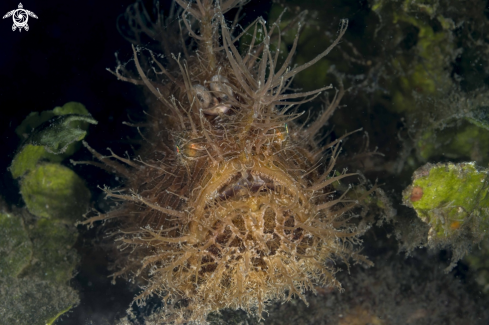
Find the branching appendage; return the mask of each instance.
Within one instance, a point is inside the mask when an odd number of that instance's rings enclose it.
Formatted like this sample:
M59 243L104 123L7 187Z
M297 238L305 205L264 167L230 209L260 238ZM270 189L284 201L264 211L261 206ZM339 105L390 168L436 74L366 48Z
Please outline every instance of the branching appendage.
M356 216L352 210L376 188L353 199L348 191L337 191L338 183L357 177L358 173L336 172L335 165L338 159L342 137L321 147L314 138L338 106L345 92L341 84L328 108L303 132L294 120L303 113L285 113L291 108L312 100L333 86L327 85L314 91L294 92L290 88L294 76L330 53L344 35L348 24L346 20L341 21L339 35L329 47L310 62L291 68L292 59L298 43L298 34L283 64L279 65L279 45L283 32L294 27L290 25L281 30L277 22L269 27L263 19L259 19L239 33L235 27L228 27L223 14L244 1L175 0L181 7L181 22L198 47L186 47L186 55L171 53L166 62L157 61L158 55L150 51L151 60L145 59L140 48L133 47L137 78L126 80L146 87L158 102L150 111L144 135L150 145L141 149L140 158L129 160L113 154L109 157L102 156L86 145L96 158L125 177L124 189L117 191L106 190L107 196L121 203L114 212L87 220L88 224L104 219L117 218L117 228L113 233L122 252L116 264L121 270L115 275L128 277L141 285L141 292L134 300L143 305L150 297L159 296L166 306L150 318L159 323L205 322L208 313L224 308L243 309L261 319L268 301L289 301L294 294L306 302L305 293L319 286L341 287L335 277L337 270L330 261L339 260L347 264L352 261L371 264L353 248L361 243L358 238L364 231L349 221ZM237 43L248 32L253 36L244 53L239 52ZM264 33L263 41L257 42L258 28ZM300 26L303 15L293 22ZM190 21L201 23L197 30ZM116 70L115 74L122 80L122 75Z
M131 43L137 46L146 46L151 48L156 47L163 51L164 57L170 57L171 53L185 49L187 40L186 35L179 35L179 26L173 22L182 14L182 9L173 1L169 11L164 18L159 1L154 1L153 13L149 13L142 0L137 0L135 3L127 8L124 14L119 16L116 25L119 33ZM190 21L189 24L193 25L194 21ZM157 18L154 20L152 16Z

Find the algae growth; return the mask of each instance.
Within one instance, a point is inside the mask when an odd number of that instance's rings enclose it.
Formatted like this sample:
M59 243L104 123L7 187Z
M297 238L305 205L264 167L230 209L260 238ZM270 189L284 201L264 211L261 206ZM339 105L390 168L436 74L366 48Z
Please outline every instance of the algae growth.
M82 179L71 170L59 163L63 159L56 154L63 154L67 157L77 149L74 142L84 138L89 123L96 123L81 104L72 102L41 115L31 114L17 130L25 130L30 127L34 127L14 158L10 170L13 177L19 179L20 192L27 208L23 209L0 206L0 310L2 315L0 324L28 324L39 325L52 324L63 314L79 303L78 293L69 286L80 258L73 247L79 235L74 224L88 209L90 194ZM72 113L81 113L86 115L77 115Z

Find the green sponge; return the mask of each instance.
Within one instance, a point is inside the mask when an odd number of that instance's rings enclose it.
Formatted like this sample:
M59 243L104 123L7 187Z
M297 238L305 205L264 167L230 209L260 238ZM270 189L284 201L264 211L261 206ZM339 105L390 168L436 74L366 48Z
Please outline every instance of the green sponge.
M90 198L90 192L86 187L83 180L70 169L59 164L45 163L40 165L23 177L20 184L22 186L20 191L28 209L31 213L39 217L50 218L54 219L75 220L79 218L87 211Z
M455 164L451 163L434 165L428 163L414 172L412 184L403 193L403 200L405 205L414 208L419 218L430 226L428 237L428 245L432 247L451 247L454 252L449 269L453 267L458 260L463 257L472 245L480 242L485 236L489 229L489 171L478 167L473 163L463 163Z

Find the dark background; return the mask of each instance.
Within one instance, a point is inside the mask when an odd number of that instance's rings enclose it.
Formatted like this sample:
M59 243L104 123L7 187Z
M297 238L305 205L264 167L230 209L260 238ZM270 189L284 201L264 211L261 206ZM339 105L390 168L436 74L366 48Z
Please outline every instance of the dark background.
M30 112L49 110L71 101L82 102L99 123L98 127L91 128L90 133L92 137L96 134L98 141L111 141L118 126L114 122L132 104L127 95L131 91L129 85L118 81L105 69L115 67L114 52L128 48L128 44L118 33L116 27L117 16L122 13L133 0L111 1L24 1L22 6L38 15L38 19L29 17L29 31L12 31L12 17L0 21L0 143L2 154L0 161L1 178L0 185L0 195L5 197L7 201L21 203L18 191L6 170L20 142L19 138L15 133L15 129ZM18 1L6 1L0 2L0 11L2 16L9 11L17 8Z

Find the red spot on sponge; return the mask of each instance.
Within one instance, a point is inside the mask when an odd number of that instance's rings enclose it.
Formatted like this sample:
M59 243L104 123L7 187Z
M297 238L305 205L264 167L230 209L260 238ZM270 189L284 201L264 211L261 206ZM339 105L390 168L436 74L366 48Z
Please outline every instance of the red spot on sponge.
M422 187L417 186L415 187L414 187L411 193L411 194L410 198L411 202L415 202L420 200L421 199L423 195L423 191Z

